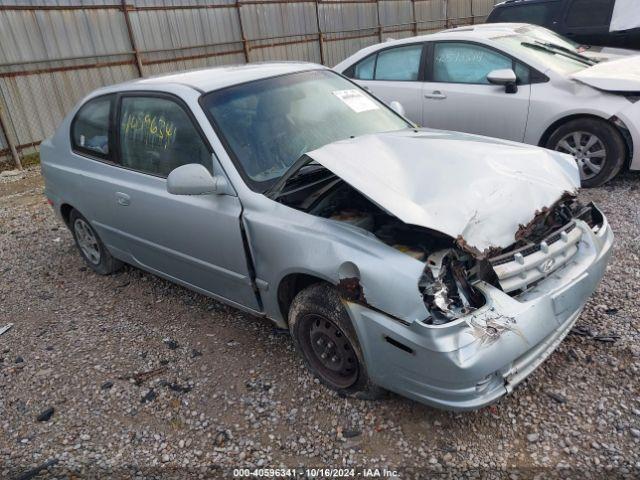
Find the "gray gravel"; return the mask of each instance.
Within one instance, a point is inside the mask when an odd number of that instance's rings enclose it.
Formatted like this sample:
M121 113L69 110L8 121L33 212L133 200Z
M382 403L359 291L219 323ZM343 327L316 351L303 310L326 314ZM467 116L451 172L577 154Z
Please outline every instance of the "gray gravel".
M458 414L438 411L396 396L375 402L340 398L318 384L302 365L287 334L272 330L272 325L130 267L111 277L96 276L84 266L67 229L55 219L44 199L37 169L0 180L0 327L12 321L14 327L0 337L0 478L14 478L38 466L49 467L49 475L60 477L231 477L233 467L386 467L400 470L402 478L427 477L440 471L470 476L523 478L573 475L582 478L622 477L637 478L640 473L640 348L638 290L640 283L640 174L626 174L603 188L581 193L601 205L617 235L614 257L601 287L590 301L575 330L531 378L498 404L477 412Z

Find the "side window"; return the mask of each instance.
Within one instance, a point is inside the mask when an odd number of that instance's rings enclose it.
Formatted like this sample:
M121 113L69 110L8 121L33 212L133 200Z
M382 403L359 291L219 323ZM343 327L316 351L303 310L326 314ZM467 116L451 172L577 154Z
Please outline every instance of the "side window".
M374 77L374 71L376 56L377 55L373 54L356 64L353 76L354 79L365 80L372 80Z
M488 84L487 75L492 71L498 69L509 69L514 67L511 59L492 50L481 46L464 43L447 42L435 44L433 64L433 82L483 84Z
M613 0L574 0L569 7L566 18L566 25L570 27L588 27L607 26L609 21L613 4Z
M113 100L113 96L104 96L89 101L80 108L73 121L72 126L72 143L73 149L106 159L110 153L109 136L110 113Z
M374 76L375 80L386 80L413 81L418 80L422 50L423 48L422 44L417 44L384 50L379 52L376 64Z
M119 131L121 165L142 172L165 177L177 167L191 163L199 163L212 170L211 154L199 134L188 115L179 104L172 100L156 97L127 97L122 97Z

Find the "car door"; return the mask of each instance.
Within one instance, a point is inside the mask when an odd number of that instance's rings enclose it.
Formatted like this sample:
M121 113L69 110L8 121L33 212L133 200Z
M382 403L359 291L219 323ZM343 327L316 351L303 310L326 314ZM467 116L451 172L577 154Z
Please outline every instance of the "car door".
M504 54L486 46L471 42L453 41L433 42L429 49L425 74L427 81L423 83L422 117L424 126L434 128L459 131L519 141L524 139L530 98L529 69ZM517 88L511 91L504 86L490 84L486 77L491 71L499 69L514 69L519 77Z
M128 254L133 262L148 270L193 288L252 309L259 309L248 268L240 222L242 207L236 195L171 195L166 190L166 178L173 169L189 163L200 163L215 175L212 152L208 143L186 105L175 96L153 93L125 93L118 97L119 106L116 120L117 166L118 181L107 200L115 214L110 228L119 238L118 246Z
M621 45L624 40L625 32L609 32L609 27L615 0L570 0L566 8L563 25L563 34L576 42L587 45L608 46L614 46Z
M394 101L400 102L403 106L407 117L418 124L422 121L422 110L420 104L420 99L422 91L421 70L423 51L423 43L386 48L375 53L358 62L350 71L354 72L350 76L360 85L372 93L381 100L388 104Z

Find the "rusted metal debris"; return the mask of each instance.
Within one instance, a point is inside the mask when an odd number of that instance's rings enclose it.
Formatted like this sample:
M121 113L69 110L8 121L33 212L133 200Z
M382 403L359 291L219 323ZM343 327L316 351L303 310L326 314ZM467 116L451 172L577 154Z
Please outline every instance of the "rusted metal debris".
M0 335L4 334L12 328L14 324L12 323L8 323L8 324L0 328Z
M342 299L346 301L358 303L367 305L367 303L362 286L358 278L356 277L348 277L339 280L337 287L339 292Z

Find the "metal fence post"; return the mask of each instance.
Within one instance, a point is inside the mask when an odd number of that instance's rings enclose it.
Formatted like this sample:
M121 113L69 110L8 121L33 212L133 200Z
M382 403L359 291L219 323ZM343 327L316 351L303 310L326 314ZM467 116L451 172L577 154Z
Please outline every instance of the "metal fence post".
M377 19L378 27L378 31L379 41L382 42L382 27L380 13L380 0L376 0Z
M444 10L445 28L448 29L449 27L449 19L448 10L449 2L448 0L444 0L444 4L443 6Z
M471 25L475 24L474 8L474 0L469 0L470 6Z
M4 116L2 105L0 105L0 130L5 138L15 164L18 169L21 170L23 169L20 158L13 142L8 133L7 123Z
M143 67L137 47L131 24L129 14L129 7L126 2L126 0L121 1L122 8L129 39L134 55L135 61L139 76L142 77L144 76Z
M324 39L319 16L319 1L317 0L315 2L315 8L317 24L318 36L319 47L320 55L320 63L324 65L325 64L324 53Z
M417 37L418 29L418 25L416 13L416 0L411 0L412 10L413 22L413 35Z
M237 13L242 43L245 60L246 63L249 63L249 47L248 42L245 35L243 25L241 11L241 5L240 1L236 1L235 6Z

